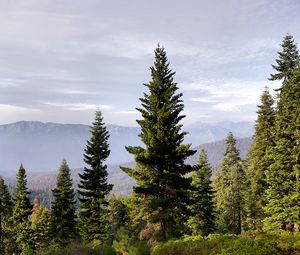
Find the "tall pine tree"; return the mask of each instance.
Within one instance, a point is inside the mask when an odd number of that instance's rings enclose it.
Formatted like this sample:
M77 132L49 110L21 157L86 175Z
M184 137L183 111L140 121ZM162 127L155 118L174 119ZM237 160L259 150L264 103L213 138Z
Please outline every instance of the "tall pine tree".
M266 203L266 196L265 191L267 188L267 183L265 173L272 160L271 158L267 156L270 149L274 144L274 133L275 111L273 107L274 101L267 88L266 87L261 97L261 104L258 106L257 117L255 128L255 133L253 137L253 142L249 150L247 163L249 164L246 173L249 186L246 192L246 220L247 228L253 230L257 229L262 230L262 221L265 216L263 211L263 207Z
M8 238L10 230L10 219L12 211L13 204L12 203L11 197L8 191L8 189L2 177L0 177L0 254L7 254L6 251L6 247L8 242L9 242Z
M212 172L211 167L208 162L207 156L205 151L201 150L199 157L198 166L197 164L195 170L192 175L192 183L191 196L192 204L190 207L191 213L192 215L189 220L188 223L193 235L207 235L215 230L214 222L215 218L213 199L213 194L211 178Z
M266 171L266 175L268 184L267 197L267 205L264 207L267 217L264 222L264 226L265 230L270 230L283 229L293 231L299 231L300 213L300 140L300 70L299 68L294 71L292 76L287 80L282 88L279 99L277 109L275 125L276 130L275 135L275 145L270 152L270 156L274 161Z
M242 217L244 213L244 202L245 180L245 175L241 159L240 158L239 152L236 147L236 141L233 136L231 132L227 135L226 144L226 148L220 171L217 173L216 178L214 182L215 198L217 215L217 225L218 229L222 232L236 234L240 234L242 229Z
M278 72L274 74L271 74L270 80L281 80L286 81L292 74L299 64L300 58L299 53L297 49L297 45L294 42L293 36L289 34L287 34L284 38L282 44L281 43L282 48L282 52L278 52L279 57L276 61L277 65L272 65L273 69L274 69Z
M16 243L17 241L19 251L22 251L32 245L32 233L29 218L31 211L32 207L29 198L30 193L27 188L27 179L26 172L22 164L21 164L18 172L16 177L17 181L16 186L16 192L14 196L13 221L14 219L14 232L16 236Z
M74 191L71 177L70 176L70 170L66 161L67 160L63 160L59 169L57 179L56 188L52 190L54 199L52 203L51 218L51 233L53 241L57 244L63 247L71 240L76 236L76 225L75 204Z
M186 145L182 145L186 132L181 131L182 125L178 123L185 117L181 114L184 108L181 97L182 93L177 93L178 87L173 78L175 73L169 68L169 63L164 48L159 46L155 51L155 60L154 65L151 69L151 75L152 79L149 83L144 85L149 89L149 94L144 93L144 97L140 99L143 108L136 109L141 113L143 119L137 121L141 128L140 140L144 143L145 147L138 147L128 146L127 151L135 156L135 160L137 165L135 169L125 168L121 169L137 181L134 191L142 202L141 207L141 211L147 211L147 217L148 226L154 226L154 235L156 240L165 240L182 234L184 224L186 220L188 196L188 191L190 187L191 179L186 177L186 174L192 171L192 167L184 162L186 158L195 153L195 151L190 150L190 144Z
M108 204L107 200L107 196L112 189L112 185L107 183L107 179L108 175L107 170L107 165L104 163L110 153L108 142L109 134L106 128L100 111L96 111L95 116L95 120L91 129L91 139L87 143L84 156L84 160L88 167L85 167L83 174L79 174L80 178L79 190L80 212L79 210L80 228L81 234L84 240L88 242L95 240L102 242L106 241L109 235L108 217L106 208Z

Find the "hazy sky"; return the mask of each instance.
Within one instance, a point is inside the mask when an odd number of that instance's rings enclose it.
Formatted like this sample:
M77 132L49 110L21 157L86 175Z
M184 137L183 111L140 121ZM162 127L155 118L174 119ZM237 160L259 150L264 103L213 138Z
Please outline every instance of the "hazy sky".
M282 39L289 31L300 45L300 0L187 0L183 1L171 0L111 0L107 1L95 0L26 0L18 1L0 0L0 124L24 120L35 120L68 123L90 123L93 119L94 111L99 107L103 112L106 123L126 125L136 125L135 120L139 117L134 108L141 106L138 99L146 89L142 84L149 81L150 77L149 67L153 64L153 51L158 42L165 47L170 61L170 66L176 73L175 79L184 95L186 123L218 121L251 121L255 119L256 106L264 86L268 85L272 89L278 87L278 83L266 80L272 71L271 66L275 61Z

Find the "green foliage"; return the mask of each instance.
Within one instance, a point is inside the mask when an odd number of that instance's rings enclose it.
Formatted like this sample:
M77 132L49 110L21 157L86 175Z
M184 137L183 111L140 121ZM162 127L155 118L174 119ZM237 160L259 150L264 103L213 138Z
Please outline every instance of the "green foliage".
M72 187L72 180L70 176L70 170L67 164L66 160L63 160L58 173L57 180L56 188L52 190L54 199L52 203L51 218L51 232L52 240L60 246L65 246L76 234L76 222L75 207L74 190Z
M114 250L114 249L108 246L101 246L93 247L90 245L86 245L76 243L72 244L71 243L68 247L61 249L57 248L53 248L48 251L49 252L44 253L44 255L117 255L117 254Z
M282 44L281 43L282 48L282 52L278 52L279 57L276 61L277 65L272 65L273 69L274 69L278 72L274 74L271 74L270 80L279 80L284 79L285 82L288 78L290 78L293 72L299 65L300 57L297 49L297 45L294 42L293 36L289 34L287 34L284 38Z
M277 255L281 254L278 250L269 243L262 240L257 239L248 237L242 237L234 235L218 235L214 234L207 237L198 236L188 237L178 240L172 240L154 247L151 255L192 255L211 255L209 254L218 255L246 255L244 254L253 255Z
M246 220L247 228L253 230L258 229L262 230L262 221L265 216L263 209L266 203L266 196L265 191L268 184L266 178L265 173L267 169L272 162L272 158L268 157L268 152L274 145L274 133L275 111L273 108L274 101L267 88L266 87L261 97L261 103L258 107L258 115L255 127L255 133L253 137L253 142L249 150L247 162L248 166L246 170L246 175L248 182L248 187L246 191L245 202L246 200Z
M143 107L138 109L141 114L143 119L137 121L141 128L140 138L146 147L135 147L131 146L127 147L128 152L134 155L136 163L136 169L124 168L121 169L137 181L133 191L141 198L138 198L140 210L147 212L140 221L158 226L153 233L153 238L157 240L166 240L175 236L180 236L184 229L187 213L188 191L190 187L191 179L186 177L186 174L192 171L192 167L184 163L185 159L194 154L189 145L182 145L186 132L181 131L182 125L178 123L185 117L180 115L184 108L181 98L182 94L177 92L178 88L173 78L174 73L169 67L169 63L164 49L159 46L155 51L155 60L154 65L151 69L151 81L145 85L149 90L149 94L144 93L144 97L140 99Z
M214 223L215 217L214 213L213 194L211 178L212 171L207 158L206 152L203 149L200 153L198 164L192 174L191 197L192 202L190 208L191 212L191 216L188 221L188 225L193 235L207 235L213 232L215 228Z
M245 179L245 175L242 162L239 155L239 152L236 147L236 141L231 133L229 133L226 140L226 145L227 145L221 167L221 170L216 174L216 178L214 182L215 198L216 207L217 215L217 227L220 232L235 234L240 234L242 229L242 218L244 211L244 194L246 182Z
M10 219L13 205L10 194L9 195L8 189L2 177L0 177L0 254L7 254L8 248L8 243L13 241L10 239L11 235L10 235L12 228L12 223Z
M51 240L50 235L50 223L51 217L50 213L47 209L40 205L37 198L35 198L34 201L31 217L31 227L33 231L33 239L34 245L36 250L42 249L49 246Z
M112 189L112 185L107 183L107 167L104 163L110 153L108 146L108 141L109 135L107 131L100 111L96 111L95 120L91 129L91 139L87 143L84 156L84 161L89 167L85 167L83 174L79 174L80 178L79 190L80 212L79 210L80 232L82 237L86 242L90 242L94 240L99 240L103 242L107 240L109 236L109 230L108 217L106 209L108 203L106 197Z
M32 241L32 232L31 225L29 219L31 212L32 207L30 203L29 196L29 192L27 188L27 183L26 172L22 164L21 164L18 172L16 177L17 181L16 188L16 192L14 196L14 201L13 216L12 214L14 225L14 229L13 231L16 238L16 242L18 246L18 250L21 252L28 248L33 246Z
M110 232L111 240L115 240L118 230L123 227L128 229L129 227L129 217L128 206L126 205L126 201L123 197L115 195L112 195L108 202L108 208L109 216Z
M142 241L131 235L130 232L123 227L121 227L117 232L115 239L113 243L113 247L119 254L138 255L149 255L150 253L150 248Z
M267 181L269 185L267 191L267 204L264 208L267 215L264 221L264 230L276 230L281 229L293 231L300 231L299 223L300 221L300 161L299 157L300 153L300 145L299 147L300 135L299 129L300 123L300 69L296 69L290 78L286 81L284 86L281 91L277 109L275 125L276 130L275 139L275 145L270 152L269 157L274 160L266 172Z

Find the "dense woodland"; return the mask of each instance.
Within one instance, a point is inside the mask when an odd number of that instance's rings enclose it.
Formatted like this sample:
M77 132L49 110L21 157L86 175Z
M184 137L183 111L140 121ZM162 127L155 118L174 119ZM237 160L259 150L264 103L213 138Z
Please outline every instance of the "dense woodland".
M87 142L84 154L85 168L80 177L79 188L75 191L67 162L63 160L58 173L56 186L52 191L51 210L47 209L41 200L36 197L31 205L25 168L21 165L16 177L16 186L9 190L3 179L0 177L0 254L173 254L300 254L300 81L300 59L296 44L292 36L288 34L284 38L276 63L272 66L274 70L268 80L281 80L281 87L277 89L275 98L272 97L267 87L262 92L252 144L246 160L241 160L234 135L229 133L226 140L226 147L222 163L214 179L212 181L212 169L208 162L206 152L202 149L197 165L188 165L185 160L195 153L190 144L183 144L186 133L182 129L183 95L179 91L164 48L159 45L155 50L155 60L151 72L152 80L145 84L146 89L138 109L142 117L137 122L141 129L140 138L144 145L140 147L128 146L127 151L133 155L136 163L135 168L122 167L122 170L136 181L131 196L126 198L110 194L113 186L107 182L107 168L105 161L110 153L108 141L109 134L100 111L95 112L95 119L91 128L91 138Z

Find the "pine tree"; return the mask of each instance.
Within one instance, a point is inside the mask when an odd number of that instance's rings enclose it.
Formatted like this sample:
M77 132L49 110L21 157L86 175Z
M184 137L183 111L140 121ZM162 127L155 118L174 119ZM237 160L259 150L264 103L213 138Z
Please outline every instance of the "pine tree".
M275 125L276 130L275 135L275 145L270 152L270 156L274 161L266 172L267 181L269 185L267 192L267 205L264 207L267 217L264 222L264 226L265 230L270 230L283 229L293 231L299 231L300 213L300 161L299 157L300 153L300 105L300 70L299 68L294 71L293 75L286 82L280 94L277 109Z
M10 194L9 195L8 189L2 177L0 177L0 254L7 254L6 251L6 247L9 240L8 241L8 236L10 231L11 225L9 224L10 220L9 219L11 215L13 206Z
M227 135L226 144L226 148L220 171L217 173L216 178L214 182L215 198L216 208L217 214L217 223L219 231L227 233L240 234L242 229L242 217L244 213L244 202L245 180L245 174L243 168L242 162L240 158L239 152L236 147L236 141L233 136L231 132Z
M128 208L123 197L122 197L114 195L109 199L108 209L109 213L109 219L111 236L112 240L116 237L118 231L122 228L128 228L129 222Z
M53 241L60 246L64 247L69 241L75 237L76 233L75 229L76 224L75 205L74 191L71 177L70 176L70 170L67 163L65 159L61 163L58 174L57 179L56 188L52 190L54 199L52 203L51 218L51 233Z
M282 80L282 78L285 82L291 75L294 69L296 69L299 64L300 58L299 53L297 49L297 45L294 42L293 36L289 34L287 34L284 38L282 44L281 43L282 48L282 52L278 52L279 57L276 61L277 65L272 65L273 69L274 69L278 72L274 74L271 74L270 80Z
M86 242L89 242L95 240L102 242L106 241L109 235L109 228L106 210L107 204L107 196L112 189L112 185L107 183L107 179L108 175L107 171L107 167L104 162L106 160L110 153L108 142L109 135L107 131L100 111L96 111L95 116L95 120L91 129L91 139L87 143L84 156L84 161L90 167L85 167L83 174L79 174L80 178L79 191L80 210L79 214L81 235Z
M247 163L248 163L246 174L249 185L246 194L246 215L247 228L253 230L257 229L262 230L262 221L265 216L263 211L263 207L266 203L266 196L265 192L267 185L265 173L272 161L272 159L268 156L268 152L273 145L274 147L274 133L275 111L273 107L274 101L267 88L266 87L261 97L261 104L258 106L257 117L255 128L255 133L253 137L253 142L249 150Z
M50 243L50 213L46 208L40 205L38 200L36 196L34 199L32 212L31 215L31 225L33 232L33 237L35 249L39 249L46 248Z
M19 251L23 251L25 248L32 247L32 242L31 238L32 234L29 218L31 211L31 206L29 198L29 192L27 188L27 181L26 172L22 164L21 164L18 172L16 177L17 181L16 186L16 192L14 196L13 221L14 219L14 232L16 236L16 243L17 241Z
M149 89L149 94L144 93L144 97L139 100L142 102L142 108L137 109L141 114L143 119L137 121L141 128L140 140L144 143L145 148L132 146L126 147L128 152L134 155L135 159L137 165L135 169L125 168L121 169L137 181L133 191L139 196L148 215L148 226L154 226L154 235L156 240L165 240L182 234L187 212L188 191L190 187L191 179L186 177L186 174L192 171L192 167L185 164L185 160L188 156L193 155L195 151L190 150L190 144L186 145L182 145L186 132L181 131L182 125L178 123L186 116L180 115L184 108L181 97L181 93L176 93L178 89L173 77L175 73L169 68L169 63L164 48L159 46L155 51L155 62L153 67L151 67L151 75L152 79L149 83L144 85Z
M201 150L198 163L195 170L192 175L192 189L191 196L192 204L190 207L192 216L189 218L188 224L192 231L192 235L207 235L215 230L214 222L215 216L214 212L213 195L212 185L211 178L212 172L211 167L208 162L207 156L205 151Z

